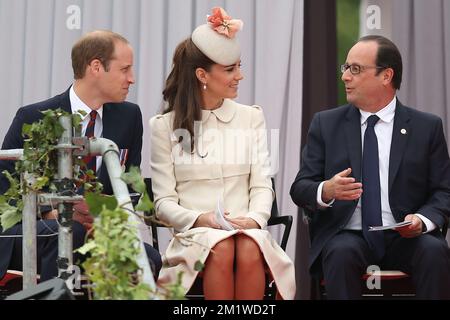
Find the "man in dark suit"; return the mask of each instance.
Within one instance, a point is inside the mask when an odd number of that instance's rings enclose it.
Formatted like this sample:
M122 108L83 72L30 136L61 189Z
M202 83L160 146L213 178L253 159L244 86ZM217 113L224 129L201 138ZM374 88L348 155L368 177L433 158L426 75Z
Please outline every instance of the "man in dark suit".
M388 39L378 36L368 36L360 39L349 51L346 62L341 69L349 104L316 114L312 120L302 158L301 168L291 188L290 194L294 202L310 213L311 220L310 229L311 235L310 272L323 274L328 299L360 299L362 294L361 277L372 264L382 268L399 269L412 275L418 299L450 299L450 250L440 231L450 213L450 162L441 121L438 117L403 106L396 98L396 92L400 87L402 75L402 59L397 47ZM403 221L411 221L410 225L386 231L367 232L371 225L391 225Z
M50 99L20 108L17 113L4 139L2 149L14 149L23 148L22 127L24 123L31 123L41 119L43 110L60 108L72 114L82 109L87 113L82 122L82 133L90 136L103 137L114 141L121 150L121 161L127 169L131 166L140 166L143 129L141 112L138 105L125 101L130 85L134 84L133 65L133 51L127 40L118 34L107 31L94 31L81 38L72 48L72 63L75 81L67 91ZM38 238L37 244L38 254L38 271L43 281L57 276L56 260L58 252L57 224L55 220L58 212L50 211L42 215L44 219L38 222L38 235L45 235ZM0 280L8 269L22 269L22 241L20 237L11 238L1 237L0 242ZM85 202L74 206L73 247L78 248L84 243L85 233L92 227L93 219L89 213ZM106 168L100 156L92 159L91 168L96 172L100 182L104 185L104 193L112 195L112 188ZM146 250L156 278L161 266L161 258L158 252L147 244ZM6 170L14 172L14 161L0 161L0 172ZM2 235L22 235L22 225L18 224ZM0 174L0 191L2 195L9 187L9 183L4 176ZM74 261L79 257L75 254Z

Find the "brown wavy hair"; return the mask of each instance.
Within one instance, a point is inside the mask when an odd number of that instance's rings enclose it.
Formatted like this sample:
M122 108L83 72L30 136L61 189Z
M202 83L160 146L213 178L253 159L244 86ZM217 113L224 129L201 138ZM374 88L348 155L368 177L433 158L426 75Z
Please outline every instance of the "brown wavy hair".
M201 121L202 114L201 111L201 84L196 75L196 69L201 68L209 72L214 63L195 46L190 37L179 44L176 49L173 58L173 64L172 69L165 83L165 87L163 91L163 99L167 102L168 106L163 112L163 114L174 111L173 130L180 129L185 129L189 131L191 138L191 150L194 150L194 143L195 139L194 124L195 121ZM180 137L178 142L182 142L182 137Z

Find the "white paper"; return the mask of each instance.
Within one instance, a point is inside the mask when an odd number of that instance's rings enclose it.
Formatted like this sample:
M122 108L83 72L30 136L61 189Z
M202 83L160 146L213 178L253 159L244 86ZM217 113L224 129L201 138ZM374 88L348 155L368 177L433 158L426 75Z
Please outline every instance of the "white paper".
M405 221L391 225L383 226L369 226L369 231L380 231L393 229L410 225L413 223L410 221Z
M234 229L231 224L227 221L225 220L224 215L223 203L220 198L219 198L217 202L215 213L216 222L220 225L223 230L227 230L229 231L234 230Z

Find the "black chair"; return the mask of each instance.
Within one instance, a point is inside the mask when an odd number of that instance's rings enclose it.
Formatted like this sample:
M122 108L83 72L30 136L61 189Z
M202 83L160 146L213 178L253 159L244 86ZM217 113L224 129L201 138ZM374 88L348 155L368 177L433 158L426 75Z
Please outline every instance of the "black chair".
M364 283L362 285L363 289L362 298L367 299L375 299L379 298L384 299L404 299L413 298L415 295L415 289L411 279L410 275L399 270L381 270L376 274L365 273L361 279ZM326 299L325 283L323 277L315 275L311 279L311 289L310 296L312 300L319 300ZM368 289L366 285L364 285L369 277L374 276L379 276L380 284L380 289ZM312 218L312 213L304 209L302 210L303 222L307 225L311 240L311 237L310 223ZM441 231L445 239L449 226L449 221L447 218Z
M279 215L276 194L274 198L271 210L271 216L268 222L268 226L272 226L283 225L284 227L282 238L280 246L285 251L293 221L293 217L290 215ZM186 295L186 298L191 299L203 299L203 294L202 281L201 277L197 277L192 287ZM271 300L276 298L277 289L273 280L269 281L266 281L265 298L263 299ZM149 222L152 232L153 247L159 251L158 228L163 227L151 221ZM153 195L151 182L151 178L145 178L144 180L150 198L153 202ZM275 185L273 177L272 180L272 189L275 191ZM144 213L148 215L153 213Z

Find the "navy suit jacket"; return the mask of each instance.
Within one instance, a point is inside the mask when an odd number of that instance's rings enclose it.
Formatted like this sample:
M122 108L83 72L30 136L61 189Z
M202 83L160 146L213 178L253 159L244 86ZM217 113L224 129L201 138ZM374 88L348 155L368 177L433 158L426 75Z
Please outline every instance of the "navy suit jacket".
M394 121L389 164L389 202L392 213L397 222L403 221L407 214L420 213L441 228L450 214L450 162L441 119L437 116L412 109L397 102ZM327 241L345 227L354 212L358 201L335 201L331 207L324 210L319 210L316 198L319 184L347 168L352 168L352 175L357 181L361 181L361 169L362 153L360 111L352 105L345 105L340 107L318 113L314 116L308 133L307 142L302 154L301 168L290 190L291 197L296 204L305 209L311 219L310 224L311 249L309 262L310 270L314 273L318 271L320 253Z
M141 162L142 137L143 133L142 115L138 105L127 102L121 103L108 103L103 106L103 116L102 120L103 126L103 137L112 140L118 145L119 149L128 149L128 157L125 163L127 170L131 165L139 167ZM60 108L71 113L71 108L69 94L69 89L67 91L50 99L20 108L17 112L15 117L3 141L2 149L22 149L24 142L21 134L23 124L26 123L30 124L41 119L43 115L40 111ZM14 238L0 238L0 279L6 271L10 261L14 243ZM113 193L108 174L104 162L103 163L98 174L99 180L104 186L104 193L109 194ZM7 170L14 173L14 161L2 161L0 163L0 172ZM0 173L0 194L6 192L9 187L9 181ZM13 227L5 233L10 234L15 234L20 232L21 228Z

